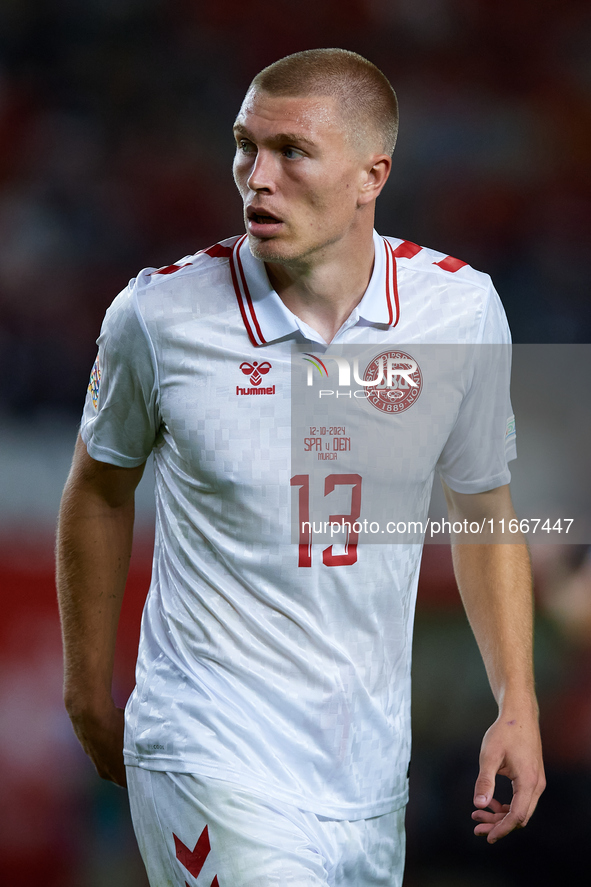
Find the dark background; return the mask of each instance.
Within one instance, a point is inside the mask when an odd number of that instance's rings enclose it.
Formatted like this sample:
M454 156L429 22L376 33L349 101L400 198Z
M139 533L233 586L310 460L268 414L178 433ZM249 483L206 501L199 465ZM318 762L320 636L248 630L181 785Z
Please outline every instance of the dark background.
M240 201L231 179L232 123L249 81L261 67L292 51L335 45L361 52L381 67L398 91L402 123L391 181L379 201L377 230L435 248L491 273L505 304L516 343L589 343L591 319L588 279L591 238L591 8L582 0L280 0L217 0L3 0L0 7L0 570L3 614L0 632L0 808L7 819L0 830L0 881L11 887L145 887L122 791L100 782L78 749L61 706L59 640L50 560L52 527L104 311L114 296L141 267L164 265L242 230ZM588 873L583 854L591 773L591 569L585 548L546 545L533 550L539 621L537 663L550 785L529 828L491 848L473 837L469 818L480 737L495 715L482 666L458 602L447 551L431 547L427 553L419 603L415 649L414 748L405 887L509 887L578 883ZM121 634L116 691L123 702L131 686L138 615L149 578L149 504L141 521Z

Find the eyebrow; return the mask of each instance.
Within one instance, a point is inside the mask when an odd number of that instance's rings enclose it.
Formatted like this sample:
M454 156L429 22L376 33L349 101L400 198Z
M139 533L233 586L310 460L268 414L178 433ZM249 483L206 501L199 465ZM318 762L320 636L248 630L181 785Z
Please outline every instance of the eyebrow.
M316 147L316 143L312 140L305 137L305 136L294 133L287 132L277 133L267 140L274 143L297 143L312 147ZM248 129L238 122L233 128L235 135L241 135L251 139L251 135Z

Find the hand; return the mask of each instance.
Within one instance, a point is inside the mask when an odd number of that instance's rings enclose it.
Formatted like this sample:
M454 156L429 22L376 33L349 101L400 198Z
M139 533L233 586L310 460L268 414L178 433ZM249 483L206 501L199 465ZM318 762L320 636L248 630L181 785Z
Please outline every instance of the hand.
M545 781L537 716L523 717L512 717L503 713L486 733L482 745L480 757L480 771L475 787L474 804L478 809L472 813L472 819L478 823L473 834L486 836L488 843L492 844L515 829L525 827L530 818L545 787ZM510 805L502 804L493 797L496 773L509 777L512 781L513 797Z
M109 780L122 787L126 787L126 774L123 756L124 718L124 711L116 707L110 700L98 710L79 712L69 712L74 730L84 750L94 764L100 777Z

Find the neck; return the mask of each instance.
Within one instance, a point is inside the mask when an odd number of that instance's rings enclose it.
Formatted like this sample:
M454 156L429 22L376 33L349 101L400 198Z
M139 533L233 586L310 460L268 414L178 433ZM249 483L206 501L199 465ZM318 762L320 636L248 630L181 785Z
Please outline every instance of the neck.
M264 263L270 282L288 309L322 336L326 343L330 343L338 331L362 298L370 281L374 263L373 226L356 237L353 249L347 239L324 247L320 255L314 254L313 260L287 264Z

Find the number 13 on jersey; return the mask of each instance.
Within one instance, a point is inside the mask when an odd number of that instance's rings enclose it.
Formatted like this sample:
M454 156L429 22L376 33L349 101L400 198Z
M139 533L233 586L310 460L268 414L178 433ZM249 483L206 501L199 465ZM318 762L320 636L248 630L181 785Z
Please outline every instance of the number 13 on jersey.
M357 563L357 554L358 532L354 529L361 512L361 491L362 477L357 474L332 474L325 477L324 496L330 495L337 486L351 486L351 505L349 514L333 514L323 525L325 532L330 524L335 523L345 527L347 534L344 554L334 554L332 545L323 550L322 558L324 566L347 566ZM312 567L312 524L310 520L310 479L308 474L294 475L290 480L291 486L299 487L298 502L299 545L298 567Z

